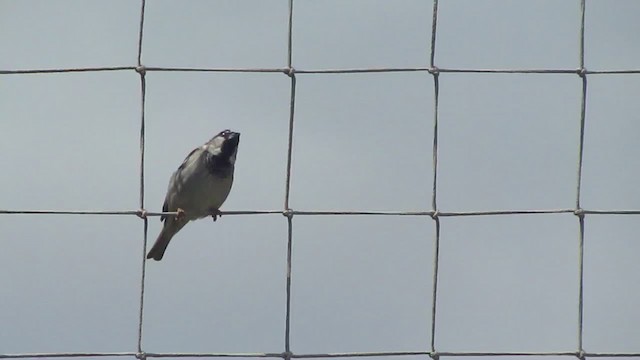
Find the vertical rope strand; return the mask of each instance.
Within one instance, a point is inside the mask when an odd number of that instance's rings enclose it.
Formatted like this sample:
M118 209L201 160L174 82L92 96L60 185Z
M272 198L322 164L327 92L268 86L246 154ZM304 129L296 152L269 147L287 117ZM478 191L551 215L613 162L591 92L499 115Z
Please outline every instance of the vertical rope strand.
M145 7L146 3L145 0L141 0L141 4L139 30L138 43L137 65L136 70L140 76L141 88L141 105L140 128L140 216L143 221L143 246L140 290L137 349L139 358L144 358L142 347L143 321L144 300L146 267L146 253L148 233L148 219L146 216L144 198L145 193L144 184L144 178L145 142L145 117L146 95L146 72L141 60L142 58L142 51Z
M292 67L289 75L291 77L290 100L289 124L288 133L287 163L286 167L285 192L284 208L286 211L290 209L290 193L291 183L292 161L292 156L294 136L294 125L295 107L296 87L297 79Z
M285 325L285 345L284 360L290 360L292 354L290 341L291 327L291 293L292 271L293 224L293 214L290 209L290 193L291 179L292 157L294 133L295 100L296 90L296 79L295 70L292 65L292 48L293 26L293 8L294 4L293 0L289 0L288 5L288 27L287 60L287 65L286 74L291 78L290 99L289 126L288 133L286 177L284 207L284 213L287 219L287 249L286 272L286 302Z
M433 276L432 283L433 281L432 296L431 319L431 330L430 351L432 355L437 353L435 348L436 330L437 295L438 283L439 263L440 241L440 220L438 217L434 217L435 223L434 255L433 272Z
M436 332L437 298L439 266L440 238L440 220L438 216L437 195L438 163L439 115L439 73L435 65L436 34L437 30L438 6L438 0L433 0L430 52L430 72L433 76L434 88L433 134L432 153L432 187L431 206L433 213L432 218L435 222L434 254L433 263L432 294L431 319L431 329L430 350L432 358L437 359L435 346Z
M438 11L438 0L434 0L433 2L432 17L432 30L431 34L430 53L430 67L433 68L435 67L434 61L435 59L436 34L437 23Z
M581 206L581 196L584 149L587 97L587 75L585 67L585 49L584 45L585 29L585 15L586 7L585 0L580 0L580 33L579 56L580 68L578 74L581 78L582 82L582 90L580 108L580 123L578 161L576 192L576 214L579 220L579 256L578 260L579 272L578 316L578 358L584 359L583 333L584 283L584 246L585 214Z
M291 320L291 283L292 261L293 228L292 216L288 216L287 219L288 230L287 251L286 285L286 303L285 326L285 352L284 359L287 360L291 359L292 353L290 344Z

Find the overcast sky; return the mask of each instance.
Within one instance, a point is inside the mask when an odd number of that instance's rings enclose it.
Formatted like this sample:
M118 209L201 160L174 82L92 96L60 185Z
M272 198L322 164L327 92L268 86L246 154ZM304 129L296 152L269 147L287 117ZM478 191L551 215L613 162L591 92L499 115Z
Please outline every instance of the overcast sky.
M52 352L136 352L144 222L133 215L4 215L0 215L0 354ZM102 72L0 75L0 210L136 210L139 206L141 80L134 70ZM578 351L579 220L571 214L441 217L435 346L437 351L547 352ZM295 354L315 353L430 350L435 224L429 216L299 216L294 216L291 303L291 349ZM574 209L576 201L582 79L576 74L507 74L441 73L439 95L438 211ZM297 74L297 81L290 205L294 210L356 210L431 211L434 77L425 71L357 74ZM287 221L281 214L233 216L190 223L173 239L162 262L147 262L142 349L147 352L284 352ZM235 184L223 210L282 210L284 203L291 78L281 73L162 72L147 72L145 187L145 209L160 212L170 175L190 151L226 127L241 133ZM448 69L579 69L580 8L579 0L440 0L434 65ZM146 0L142 61L145 66L216 68L283 68L287 66L288 1L284 0ZM0 0L0 70L136 66L140 2L131 0ZM292 66L297 70L429 66L433 2L429 0L296 0L294 5ZM637 215L586 215L584 233L584 349L589 352L640 352L639 224ZM588 75L581 205L590 210L639 210L640 74ZM589 70L640 70L640 0L586 0L585 67ZM149 246L162 228L157 217L149 219ZM427 360L426 355L401 358Z

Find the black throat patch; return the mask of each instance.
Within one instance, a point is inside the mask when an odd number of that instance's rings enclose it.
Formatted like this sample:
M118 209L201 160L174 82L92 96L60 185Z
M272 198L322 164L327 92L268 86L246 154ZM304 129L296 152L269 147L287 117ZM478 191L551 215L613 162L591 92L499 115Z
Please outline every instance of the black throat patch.
M227 177L233 173L234 166L229 162L229 157L222 154L218 155L214 155L208 152L207 151L205 160L207 169L212 175L219 177Z

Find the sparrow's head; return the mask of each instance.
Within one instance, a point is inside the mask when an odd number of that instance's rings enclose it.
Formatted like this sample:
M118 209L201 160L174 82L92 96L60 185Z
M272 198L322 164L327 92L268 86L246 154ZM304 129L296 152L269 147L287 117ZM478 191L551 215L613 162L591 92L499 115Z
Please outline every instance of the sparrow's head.
M240 133L236 132L227 129L222 131L210 140L207 144L212 155L219 157L228 161L232 165L235 163L238 146L239 143Z

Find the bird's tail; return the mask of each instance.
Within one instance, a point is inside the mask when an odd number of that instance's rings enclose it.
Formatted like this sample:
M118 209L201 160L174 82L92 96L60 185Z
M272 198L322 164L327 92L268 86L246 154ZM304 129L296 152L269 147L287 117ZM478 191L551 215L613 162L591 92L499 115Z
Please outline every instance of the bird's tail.
M147 255L147 259L153 259L159 262L163 257L167 247L172 238L186 223L175 221L172 219L167 219L160 233L153 246L150 250Z

